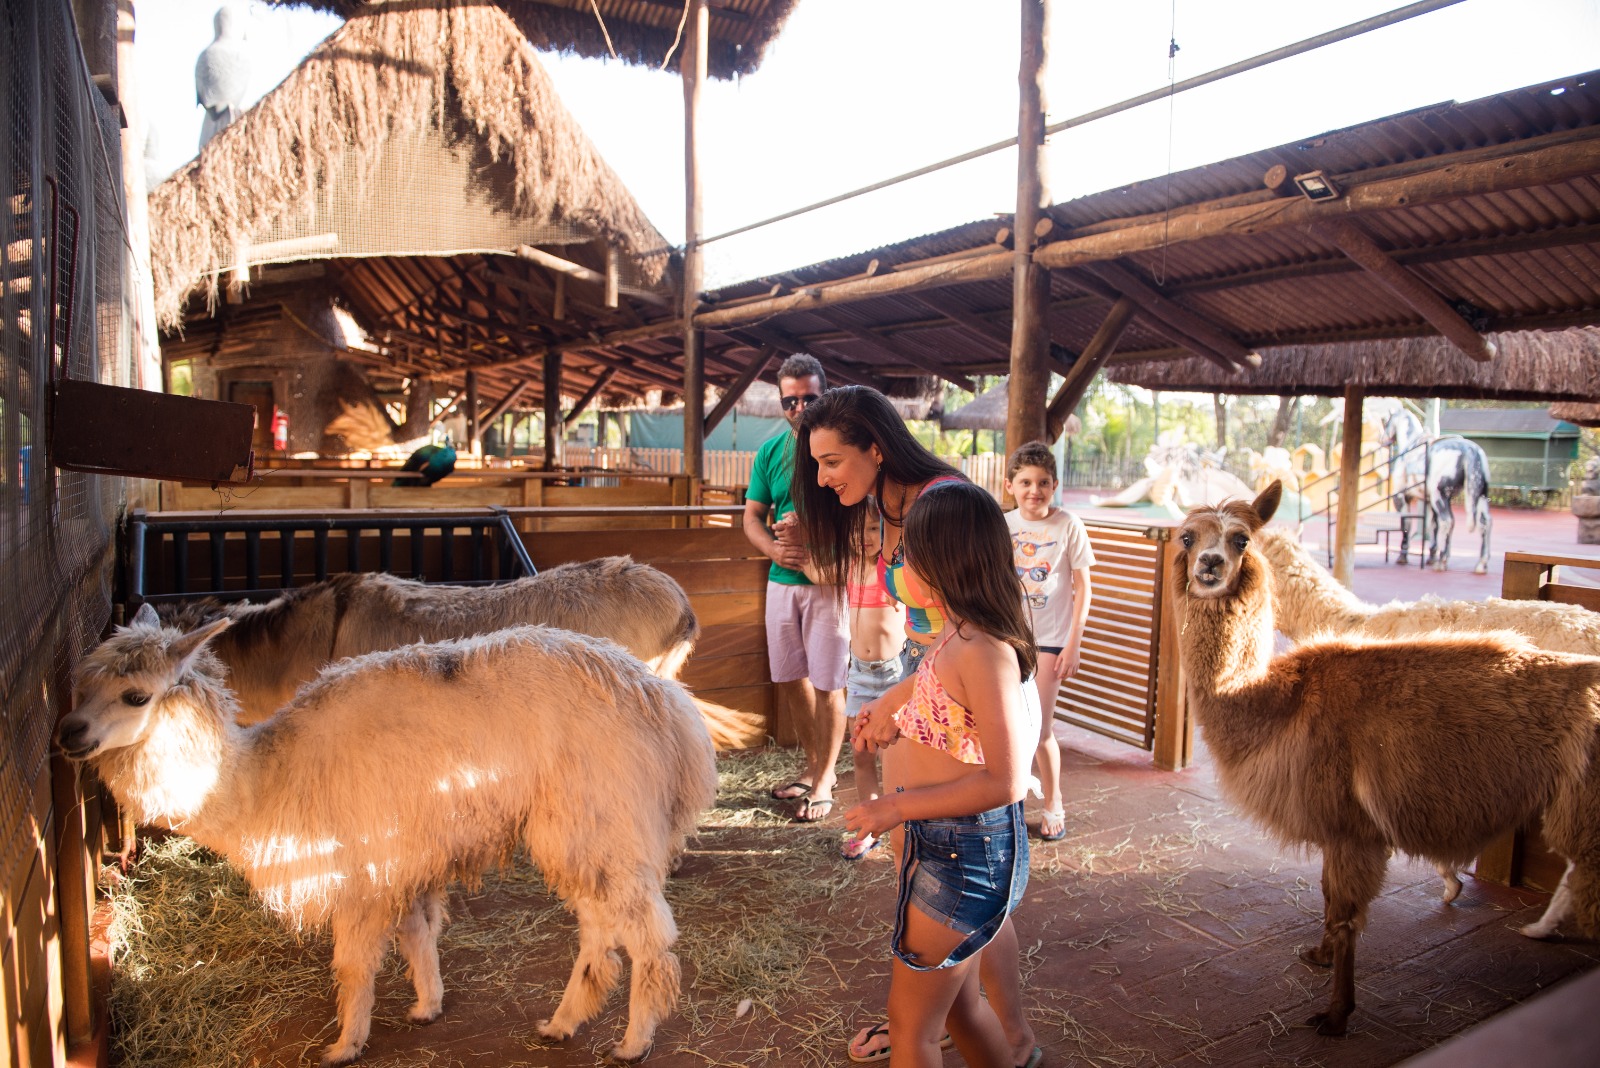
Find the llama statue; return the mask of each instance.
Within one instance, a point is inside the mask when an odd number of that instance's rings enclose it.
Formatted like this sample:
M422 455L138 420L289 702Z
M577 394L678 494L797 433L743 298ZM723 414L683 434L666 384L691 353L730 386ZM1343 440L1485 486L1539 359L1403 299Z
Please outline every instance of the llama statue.
M626 949L632 968L627 1029L612 1053L621 1060L642 1058L679 993L676 928L662 889L669 869L716 790L714 754L701 717L680 684L658 678L614 643L544 627L522 627L455 641L411 645L340 662L329 668L268 721L241 728L222 665L208 647L231 623L222 618L188 634L162 626L149 605L83 660L75 679L75 707L58 725L56 743L68 758L90 765L124 808L142 822L168 827L229 858L268 909L297 927L331 927L340 1034L321 1059L324 1065L346 1064L360 1055L369 1035L375 975L392 940L408 962L417 998L407 1019L428 1023L443 1010L437 943L450 881L474 878L524 845L552 888L578 919L579 950L564 996L541 1034L565 1040L599 1010L622 970L617 950Z
M1255 499L1190 512L1181 529L1167 584L1180 619L1179 651L1190 702L1225 791L1236 805L1286 844L1317 848L1323 855L1324 933L1319 945L1301 954L1308 962L1334 968L1328 1009L1310 1018L1321 1034L1343 1034L1353 1007L1355 942L1366 923L1368 905L1380 890L1392 850L1455 867L1472 860L1490 840L1543 813L1547 841L1571 863L1562 908L1575 908L1581 928L1600 936L1600 765L1589 767L1600 755L1600 659L1538 650L1515 634L1431 635L1399 640L1335 637L1312 640L1275 659L1272 575L1252 541L1277 507L1282 485L1274 482Z
M509 583L480 587L428 584L381 573L349 573L284 593L270 602L226 604L206 599L162 610L168 623L189 631L220 617L235 624L212 641L211 650L222 660L246 724L268 718L329 662L415 642L461 638L519 625L542 624L613 640L623 645L662 677L675 679L699 635L699 626L686 594L675 580L661 571L623 556L561 565ZM702 703L700 707L717 748L739 748L761 743L766 733L761 717Z
M1406 487L1394 495L1395 509L1404 512L1413 503L1420 504L1430 521L1426 563L1437 571L1446 571L1454 526L1453 499L1463 493L1470 530L1480 531L1480 553L1473 573L1487 574L1490 551L1491 520L1488 497L1489 482L1487 457L1482 448L1472 441L1453 435L1437 438L1421 447L1424 437L1421 423L1405 406L1397 404L1384 420L1378 443L1392 447L1399 458L1401 480ZM1398 562L1405 565L1409 550L1409 527L1402 524Z

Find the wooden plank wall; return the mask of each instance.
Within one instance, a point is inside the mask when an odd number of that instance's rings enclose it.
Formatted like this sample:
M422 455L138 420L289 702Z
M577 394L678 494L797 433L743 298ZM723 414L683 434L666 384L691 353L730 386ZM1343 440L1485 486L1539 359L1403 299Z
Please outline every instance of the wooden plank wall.
M561 531L530 535L524 538L537 568L609 555L628 555L668 573L683 586L700 622L703 633L681 677L699 699L774 719L773 694L766 651L764 617L769 561L752 547L740 529L732 528L692 530L656 530L642 536L626 531Z

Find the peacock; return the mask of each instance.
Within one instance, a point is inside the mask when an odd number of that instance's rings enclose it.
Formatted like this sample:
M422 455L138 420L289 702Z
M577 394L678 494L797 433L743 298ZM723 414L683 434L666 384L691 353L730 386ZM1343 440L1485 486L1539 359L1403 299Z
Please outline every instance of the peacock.
M443 445L428 444L418 448L409 456L401 467L401 471L420 471L423 477L419 480L413 479L395 480L393 484L397 486L429 486L453 472L457 455L452 443L447 438Z

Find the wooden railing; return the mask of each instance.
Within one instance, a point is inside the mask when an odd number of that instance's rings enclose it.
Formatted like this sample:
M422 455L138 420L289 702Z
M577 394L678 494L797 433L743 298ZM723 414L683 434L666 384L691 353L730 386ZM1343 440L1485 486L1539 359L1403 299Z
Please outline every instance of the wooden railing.
M1187 766L1192 759L1193 735L1179 674L1176 625L1172 607L1164 598L1164 575L1172 553L1171 526L1084 521L1097 562L1091 570L1092 596L1079 671L1059 689L1055 705L1055 718L1149 751L1158 767L1172 771Z

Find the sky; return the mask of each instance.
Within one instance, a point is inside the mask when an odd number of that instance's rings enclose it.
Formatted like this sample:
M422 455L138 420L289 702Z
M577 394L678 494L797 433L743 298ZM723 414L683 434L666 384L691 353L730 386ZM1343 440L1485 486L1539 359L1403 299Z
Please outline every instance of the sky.
M703 93L704 228L710 236L1016 135L1019 6L1010 0L802 0L755 73L734 82L712 82ZM1467 100L1600 67L1600 0L1466 0L1458 5L1054 136L1047 149L1051 199L1057 202L1448 100ZM1069 118L1404 5L1402 0L1350 0L1296 6L1278 0L1053 0L1047 99L1050 122ZM708 289L861 251L1014 210L1016 153L1012 149L705 247ZM683 241L682 90L675 72L546 54L545 62L565 103L660 231L674 244ZM136 43L142 109L155 134L152 169L164 176L194 156L202 112L194 100L193 61L211 39L216 0L139 0ZM252 101L271 89L339 23L332 16L252 3Z

